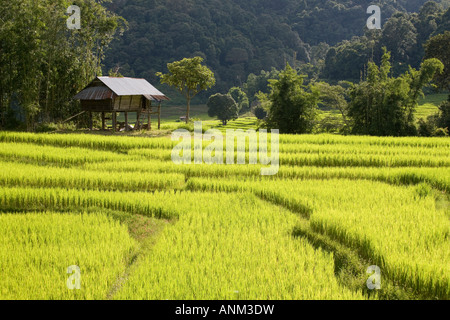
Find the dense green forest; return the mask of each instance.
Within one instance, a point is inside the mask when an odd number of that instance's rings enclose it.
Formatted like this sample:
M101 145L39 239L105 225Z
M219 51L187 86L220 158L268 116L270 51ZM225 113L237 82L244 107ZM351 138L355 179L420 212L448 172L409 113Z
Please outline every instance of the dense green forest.
M274 110L280 106L277 99L288 101L287 107L298 106L298 110L312 115L303 129L293 128L292 132L308 132L318 121L309 110L315 110L318 104L342 113L344 126L334 127L337 132L380 134L416 134L414 112L421 90L429 84L422 76L430 72L421 66L428 59L438 59L443 68L436 61L430 64L436 72L434 83L443 90L450 90L450 0L432 1L408 1L380 0L376 2L359 0L336 1L314 0L251 0L247 1L225 0L79 0L74 2L65 0L3 0L0 15L0 129L35 129L36 124L57 123L80 112L80 104L71 99L97 75L106 74L146 78L173 99L172 103L181 104L183 99L174 89L161 83L157 73L168 71L168 64L186 58L200 57L204 64L214 75L214 87L197 95L198 103L205 104L214 93L229 94L235 99L241 115L251 110L261 118L267 115L270 121ZM371 95L376 106L394 105L399 111L397 127L394 131L375 129L366 120L356 132L355 112L350 112L351 107L368 108L358 101ZM403 87L392 93L389 101L364 87L376 73L373 66L389 64L389 70L376 83L380 89L389 88L391 83L403 83ZM72 4L80 5L82 14L80 30L70 30L66 27L67 9ZM367 30L368 6L374 4L381 6L382 30ZM421 124L424 132L434 132L437 128L446 128L449 103L441 111L442 116ZM290 97L277 97L274 81L284 80L295 89L287 92ZM302 101L304 95L316 89L320 100ZM84 115L77 119L81 125L88 120ZM390 61L381 61L386 52ZM378 110L375 119L382 119ZM271 119L273 124L279 124L278 120ZM369 112L364 110L367 119Z
M108 7L129 22L129 30L120 38L113 42L105 61L105 71L119 66L123 75L143 77L157 84L155 73L166 67L167 63L187 57L201 56L216 75L217 83L214 90L224 92L233 86L242 86L250 73L259 74L261 70L283 69L286 62L322 77L336 80L358 79L373 50L378 62L382 55L381 48L387 46L397 64L410 64L414 67L418 67L423 56L422 44L431 34L450 28L449 11L444 18L444 9L450 5L450 0L439 1L418 13L426 0L381 0L377 1L357 0L336 1L320 0L251 0L245 1L227 0L115 0ZM366 31L367 9L370 4L378 4L382 9L383 30L364 37ZM387 21L395 12L402 12L397 19ZM336 47L327 57L330 46ZM326 56L326 68L321 73ZM383 28L388 22L390 28Z
M15 129L25 125L28 130L32 130L36 122L47 122L61 120L79 111L79 103L73 100L73 96L96 76L101 74L101 66L106 49L114 36L123 32L126 24L123 19L109 11L101 4L105 1L85 0L76 2L82 11L81 30L68 30L66 22L68 18L67 9L73 2L65 0L1 0L0 11L0 128Z
M394 61L394 73L399 74L407 70L410 65L415 68L419 67L424 55L424 45L429 38L442 33L447 30L450 30L450 10L445 11L435 2L429 1L416 13L410 14L399 12L395 13L390 19L386 21L381 31L373 30L360 37L354 37L350 40L344 40L328 51L325 61L325 66L321 75L324 78L331 80L359 80L367 65L367 61L372 59L379 62L381 58L382 47L386 46L392 53L392 57Z

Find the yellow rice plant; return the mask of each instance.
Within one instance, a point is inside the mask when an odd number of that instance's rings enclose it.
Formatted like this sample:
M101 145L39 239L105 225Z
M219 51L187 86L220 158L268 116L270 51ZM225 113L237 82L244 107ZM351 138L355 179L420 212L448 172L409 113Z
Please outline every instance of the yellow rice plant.
M440 298L450 298L450 244L448 240L450 233L450 223L446 212L435 208L435 199L430 188L425 185L405 187L391 186L380 182L364 181L351 181L343 179L317 182L313 180L267 181L252 179L247 181L199 179L190 179L189 188L199 191L221 191L252 192L262 198L303 214L309 218L313 229L325 233L359 251L374 261L392 278L411 287L419 292L425 292Z
M44 162L54 163L61 166L69 166L82 164L87 162L108 161L120 161L124 159L124 156L112 152L91 150L87 149L73 147L65 148L61 148L50 146L40 146L23 143L0 143L0 159L11 161L23 160L32 161L37 164Z
M7 162L0 162L0 185L7 186L49 187L56 187L76 189L88 189L130 191L148 191L170 189L180 189L184 187L185 181L184 175L175 173L153 173L112 172L85 170L77 168L67 168L41 167L37 169L35 165Z
M363 299L361 293L352 291L339 285L334 275L334 262L331 254L315 249L305 240L294 238L292 232L298 220L296 215L282 208L264 202L247 193L237 195L197 193L179 205L187 208L186 214L181 215L176 224L165 229L149 255L141 259L138 266L114 298L119 299L193 300L236 299L287 299Z
M450 155L436 156L409 154L360 154L350 154L329 153L325 152L320 154L312 153L279 153L280 166L308 166L331 167L401 167L418 167L422 166L429 167L450 167ZM133 149L128 151L129 155L135 158L141 157L141 159L149 160L172 161L172 150L156 149ZM250 153L245 153L245 161L248 165ZM194 152L192 149L190 157L192 164L194 161ZM225 150L223 153L223 164L225 164L227 158ZM234 158L236 163L237 152L234 152Z
M85 190L54 188L27 188L13 187L11 188L0 188L0 209L4 211L45 210L65 211L70 210L81 210L93 207L144 215L159 218L165 218L169 219L176 218L180 215L179 203L167 200L174 191L149 193L147 192L117 192L93 190Z
M0 299L11 300L48 299L52 300L69 299L105 299L118 278L124 273L135 245L135 241L129 236L127 227L100 213L96 214L62 214L47 212L43 213L15 214L0 214L0 268L1 272L0 283ZM75 272L67 273L70 266L78 266L80 270L80 289L76 289Z

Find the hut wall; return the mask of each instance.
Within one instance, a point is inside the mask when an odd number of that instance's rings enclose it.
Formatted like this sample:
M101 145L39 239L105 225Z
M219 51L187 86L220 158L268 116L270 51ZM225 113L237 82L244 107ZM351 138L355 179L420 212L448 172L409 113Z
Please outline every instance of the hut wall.
M151 102L141 96L122 96L114 99L96 100L81 100L82 111L99 112L114 112L112 111L121 112L137 112L148 107Z
M125 111L135 112L142 109L142 96L123 96L115 99L114 104L114 111L116 111L127 112Z
M98 112L105 112L112 111L112 101L111 99L107 99L105 100L81 100L81 106L83 111Z

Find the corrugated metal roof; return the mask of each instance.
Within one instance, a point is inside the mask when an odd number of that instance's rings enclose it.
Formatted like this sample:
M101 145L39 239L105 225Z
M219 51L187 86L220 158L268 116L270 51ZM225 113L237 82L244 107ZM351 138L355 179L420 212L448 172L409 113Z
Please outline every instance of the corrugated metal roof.
M97 77L82 91L73 98L76 100L99 100L112 99L118 96L144 96L146 99L154 101L171 100L144 79L108 77ZM99 86L101 81L106 87Z
M74 98L76 100L101 100L112 99L116 96L115 95L113 91L107 87L89 87L77 94Z
M102 82L108 87L118 96L124 96L137 95L150 96L157 100L169 100L166 96L144 79L126 78L102 77L97 78Z

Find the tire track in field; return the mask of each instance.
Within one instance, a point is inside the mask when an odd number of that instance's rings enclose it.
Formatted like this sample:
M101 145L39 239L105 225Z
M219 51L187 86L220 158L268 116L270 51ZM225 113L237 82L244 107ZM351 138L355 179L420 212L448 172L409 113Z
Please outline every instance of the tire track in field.
M335 261L335 275L338 279L340 284L347 287L352 290L361 290L370 298L389 300L432 299L437 298L426 293L418 292L414 290L406 284L387 277L383 273L382 286L383 290L371 291L367 288L366 283L370 275L366 273L368 267L376 264L370 254L366 254L357 247L350 247L338 240L315 230L310 225L310 217L313 213L314 209L304 204L284 202L276 197L266 193L262 190L250 190L253 194L262 200L273 205L279 206L292 212L299 216L299 224L292 232L293 237L303 237L316 248L332 253ZM207 190L215 192L236 193L243 190L230 188L225 190L213 188L208 189L187 183L187 189L193 191L203 191Z
M300 206L290 206L265 196L264 194L252 191L257 197L266 202L288 210L299 215L299 222L292 232L293 237L300 237L306 239L314 248L323 250L327 252L332 253L335 265L335 275L341 285L353 291L361 290L369 299L392 300L414 300L418 299L422 300L433 299L437 298L420 292L417 292L411 288L388 277L384 274L382 280L382 289L374 291L367 288L367 281L370 275L366 272L368 267L377 264L372 261L372 258L366 255L358 248L350 247L335 239L325 234L316 231L311 227L309 219L314 210L304 205Z
M124 223L128 226L130 235L139 242L139 246L130 256L126 268L122 275L119 276L114 284L111 288L106 298L108 300L114 299L114 295L119 291L132 273L134 269L138 266L143 257L145 257L149 252L158 239L160 235L167 225L175 221L171 220L151 218L141 215L135 214L131 214L129 218Z

